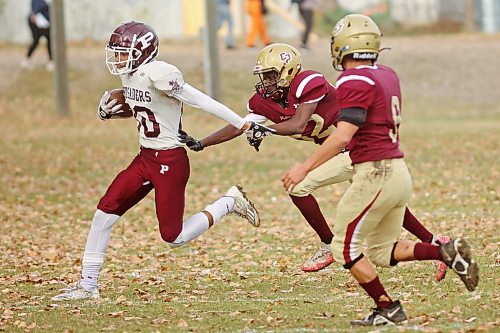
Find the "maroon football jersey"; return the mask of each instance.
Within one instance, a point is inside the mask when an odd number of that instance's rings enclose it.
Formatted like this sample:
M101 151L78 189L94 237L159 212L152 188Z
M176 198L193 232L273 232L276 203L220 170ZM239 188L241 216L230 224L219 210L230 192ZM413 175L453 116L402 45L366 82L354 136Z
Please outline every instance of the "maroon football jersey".
M302 103L313 102L317 101L318 103L315 111L308 122L303 132L299 135L291 137L301 140L313 141L318 144L322 144L333 131L338 115L338 108L335 88L329 83L321 73L312 70L308 70L300 73L292 80L287 97L288 103L287 109L270 98L265 99L256 93L249 99L248 106L250 112L263 116L275 123L280 123L292 117L296 112L298 106Z
M385 159L400 158L405 156L399 147L399 138L398 131L401 118L401 106L402 100L399 79L395 71L386 66L377 65L373 66L362 66L345 70L339 77L336 84L339 110L355 107L359 107L367 110L366 122L354 135L348 147L353 164L369 161L377 161Z

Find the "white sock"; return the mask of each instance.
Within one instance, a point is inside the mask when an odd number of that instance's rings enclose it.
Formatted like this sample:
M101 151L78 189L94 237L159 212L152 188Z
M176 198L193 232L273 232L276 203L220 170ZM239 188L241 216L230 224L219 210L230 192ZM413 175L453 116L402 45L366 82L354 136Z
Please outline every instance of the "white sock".
M331 244L327 244L323 242L321 242L320 248L324 250L332 251L331 250Z
M206 207L204 210L211 214L213 218L214 224L218 223L224 216L232 212L234 205L235 201L234 197L224 196L222 197Z
M169 244L173 247L181 246L192 240L196 238L205 232L209 229L209 223L208 218L205 214L200 212L190 217L183 223L183 227L181 232L178 236L173 242Z
M98 209L95 213L87 239L86 245L82 262L82 277L80 281L80 284L84 289L89 290L97 287L99 274L100 269L104 261L105 254L109 241L111 232L111 228L116 221L121 217L113 214L108 214Z

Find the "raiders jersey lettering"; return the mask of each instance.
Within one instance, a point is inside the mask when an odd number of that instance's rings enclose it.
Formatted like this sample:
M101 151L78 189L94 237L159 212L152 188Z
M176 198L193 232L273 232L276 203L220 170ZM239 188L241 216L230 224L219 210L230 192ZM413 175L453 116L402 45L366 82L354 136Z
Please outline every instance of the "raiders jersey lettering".
M337 105L335 88L329 83L321 73L311 70L307 70L300 73L292 80L287 97L288 106L285 108L275 102L271 99L265 99L256 93L251 97L248 103L249 112L260 115L275 123L280 123L289 119L295 114L298 106L302 103L309 103L316 102L318 103L315 111L311 117L304 130L300 135L291 137L301 140L313 141L317 144L323 143L326 139L334 130L339 111Z
M399 77L390 67L379 65L372 66L361 66L343 71L336 83L338 101L340 110L357 107L367 110L366 122L354 135L348 147L353 164L369 161L377 161L385 159L402 158L404 154L399 147L399 137L398 132L401 119L401 105L402 101Z
M120 76L124 90L127 103L131 106L134 111L134 116L137 122L140 143L143 147L160 150L171 149L184 146L179 141L177 136L181 118L182 108L182 102L172 96L181 91L184 84L184 80L182 74L177 67L162 61L154 61L141 66L132 75L126 74Z

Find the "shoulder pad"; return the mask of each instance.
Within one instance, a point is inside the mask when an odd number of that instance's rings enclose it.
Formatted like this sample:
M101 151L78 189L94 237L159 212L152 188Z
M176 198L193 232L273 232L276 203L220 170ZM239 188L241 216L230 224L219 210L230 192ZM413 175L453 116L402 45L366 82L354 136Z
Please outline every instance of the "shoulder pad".
M147 73L152 82L154 87L162 91L175 93L181 91L184 84L183 76L179 69L175 66L162 61L154 61L148 65Z
M294 96L301 103L306 103L315 100L319 100L326 94L327 94L330 88L330 85L326 79L321 73L314 71L305 71L292 82L293 83L290 87L290 94Z

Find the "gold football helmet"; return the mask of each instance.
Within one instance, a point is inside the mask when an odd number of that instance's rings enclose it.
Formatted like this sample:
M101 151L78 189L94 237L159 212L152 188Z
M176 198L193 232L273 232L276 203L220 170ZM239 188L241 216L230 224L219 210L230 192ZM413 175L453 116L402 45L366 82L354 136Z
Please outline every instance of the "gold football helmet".
M346 55L352 54L353 59L360 60L371 60L373 63L377 58L380 51L380 45L381 33L379 28L375 22L368 16L359 14L350 14L341 19L334 27L331 36L331 55L333 59L333 67L337 70L343 70L342 61Z
M284 96L284 92L290 85L293 78L301 71L302 65L301 56L297 49L290 45L282 43L275 43L269 45L262 49L258 55L256 63L253 72L254 75L259 75L260 81L255 87L257 92L264 98L272 97L277 100Z

